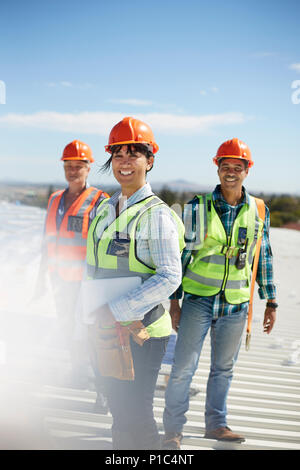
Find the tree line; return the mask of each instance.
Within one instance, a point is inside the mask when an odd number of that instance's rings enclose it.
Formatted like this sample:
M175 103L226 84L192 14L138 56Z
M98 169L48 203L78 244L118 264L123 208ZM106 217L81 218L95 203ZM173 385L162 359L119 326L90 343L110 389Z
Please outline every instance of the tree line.
M254 195L264 200L270 211L270 222L272 227L283 227L293 223L296 226L292 228L298 228L297 223L300 230L300 196L284 194L275 194L269 195L262 193L254 194ZM164 202L170 206L178 205L183 209L184 205L194 197L195 192L187 191L175 191L166 186L163 187L163 188L155 192ZM59 188L54 185L50 185L47 190L44 185L43 190L37 191L29 196L28 195L23 198L19 198L21 203L28 205L39 206L37 207L46 208L50 194ZM111 195L116 191L116 187L108 187L103 189Z
M271 195L267 195L263 193L253 194L253 195L264 200L270 211L270 223L272 227L283 227L289 224L299 224L299 230L300 228L300 196L295 196L282 194L282 195L275 194ZM183 206L194 197L194 192L180 192L172 191L167 187L165 187L156 193L160 198L170 206L171 206L177 203Z

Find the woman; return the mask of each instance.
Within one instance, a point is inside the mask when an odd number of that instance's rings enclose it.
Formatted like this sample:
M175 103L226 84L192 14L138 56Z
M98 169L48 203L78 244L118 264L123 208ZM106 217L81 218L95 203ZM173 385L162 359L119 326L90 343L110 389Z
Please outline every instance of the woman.
M55 191L50 197L48 203L40 268L35 294L36 298L44 294L46 287L46 279L49 274L58 317L70 356L71 362L71 375L70 380L64 383L77 388L88 388L87 362L88 358L86 340L82 335L75 335L75 329L76 321L74 312L85 265L86 251L86 243L88 227L96 214L97 208L103 199L110 197L104 192L88 184L87 180L90 170L90 166L94 161L91 148L82 141L75 140L65 146L61 159L68 187L63 190ZM99 391L99 411L106 411L105 401ZM101 400L104 406L100 408Z
M105 305L97 310L97 321L93 328L100 327L100 331L110 327L112 334L118 334L120 325L127 325L129 331L133 321L141 321L144 342L137 344L130 335L129 339L134 369L134 380L124 380L113 377L106 377L105 386L110 410L113 417L112 433L114 449L160 449L160 440L153 413L153 398L159 371L171 330L170 314L162 307L161 302L167 299L174 292L181 282L181 267L180 252L183 247L183 225L181 221L171 209L152 193L151 187L146 181L146 174L153 168L154 156L158 149L151 130L144 122L127 116L112 129L106 150L112 155L104 167L107 171L112 166L113 173L120 186L120 190L111 197L102 203L89 230L87 245L87 269L88 279L139 276L143 282L137 287Z

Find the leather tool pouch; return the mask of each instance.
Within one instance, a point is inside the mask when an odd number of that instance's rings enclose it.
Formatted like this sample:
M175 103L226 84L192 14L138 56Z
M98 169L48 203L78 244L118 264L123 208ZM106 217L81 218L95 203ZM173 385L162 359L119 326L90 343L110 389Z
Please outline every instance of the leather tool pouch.
M150 338L150 336L144 325L141 321L134 321L129 325L127 327L134 341L141 346L145 343L144 342Z
M99 328L94 325L89 328L89 334L97 356L97 363L99 371L103 376L113 377L122 380L134 380L134 370L130 344L130 333L127 327L121 327L122 339L122 345L121 343L115 327L107 329Z

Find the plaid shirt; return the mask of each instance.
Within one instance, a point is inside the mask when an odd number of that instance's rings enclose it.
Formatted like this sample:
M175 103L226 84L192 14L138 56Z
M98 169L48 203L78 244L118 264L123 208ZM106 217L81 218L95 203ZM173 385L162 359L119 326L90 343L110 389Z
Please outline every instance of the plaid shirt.
M256 280L259 286L258 293L261 299L274 299L276 296L276 289L273 280L273 258L269 238L270 217L269 210L266 206L265 220ZM221 186L218 184L212 194L212 198L214 206L224 226L227 235L231 233L231 228L237 215L245 203L249 203L249 195L243 186L243 199L238 205L234 206L229 205L224 198L221 192ZM184 215L185 226L186 246L182 254L182 266L183 276L185 275L186 269L191 260L193 252L193 242L194 234L192 226L192 217L187 216L191 213L195 204L198 205L198 198L196 197L189 202L185 209L185 217ZM236 305L230 304L226 301L223 291L215 296L213 307L213 317L216 318L220 316L226 315L240 311L248 302ZM182 295L182 285L171 298L181 299ZM185 293L185 297L190 297L192 294Z
M147 216L143 215L138 224L136 235L136 254L138 259L142 261L145 265L155 269L155 273L140 286L114 300L109 302L109 306L114 316L117 321L127 321L143 319L146 313L167 299L177 289L181 282L182 277L181 264L181 257L179 247L179 240L177 226L169 208L164 204L151 208L151 216L149 216L149 211L147 211ZM121 213L134 204L145 199L153 194L149 183L147 183L127 199L121 209ZM107 202L115 207L119 201L122 192L118 191ZM109 223L113 222L115 218L114 211L111 211Z

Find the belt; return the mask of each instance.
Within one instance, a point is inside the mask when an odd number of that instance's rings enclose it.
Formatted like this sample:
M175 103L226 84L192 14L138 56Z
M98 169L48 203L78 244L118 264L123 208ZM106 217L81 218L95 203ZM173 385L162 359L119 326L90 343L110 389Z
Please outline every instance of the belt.
M161 317L165 312L165 311L164 307L160 304L159 305L155 307L151 310L145 314L144 318L142 320L143 325L146 327L153 323Z

